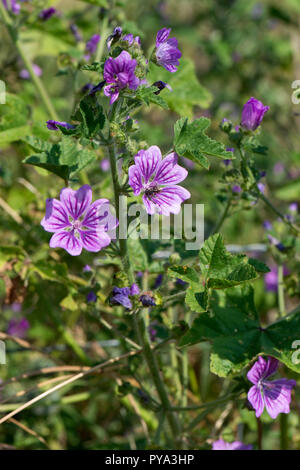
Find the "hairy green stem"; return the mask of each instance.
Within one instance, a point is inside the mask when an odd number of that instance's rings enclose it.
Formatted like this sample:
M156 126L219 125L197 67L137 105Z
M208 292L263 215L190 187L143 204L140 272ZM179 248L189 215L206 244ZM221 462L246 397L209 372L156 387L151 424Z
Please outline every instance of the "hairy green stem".
M231 205L232 199L233 198L229 197L226 205L223 212L220 217L211 234L212 235L218 232L220 232L219 231L226 219L228 215L229 210Z
M166 388L161 376L157 360L154 352L151 347L147 327L147 309L142 309L139 314L133 315L133 321L139 341L142 347L144 356L146 361L154 384L161 402L162 409L169 410L165 412L172 432L175 447L180 437L181 427L176 414L172 411L170 411L171 406ZM116 147L112 137L110 134L110 145L108 146L112 177L117 217L119 218L120 209L119 198L121 193L116 160ZM131 268L127 250L127 242L126 238L122 239L119 237L120 254L124 270L127 274L130 283L134 282L134 276ZM111 122L113 121L117 110L116 106L113 106L110 115Z
M101 35L100 41L99 41L96 53L95 61L98 62L100 62L103 54L105 44L106 36L106 35L108 31L108 17L109 16L105 15L102 21L101 29L100 33Z
M29 73L33 83L48 113L50 118L54 120L58 120L58 117L54 108L47 92L40 78L35 75L31 62L27 56L26 51L25 51L16 31L15 31L13 23L1 0L0 5L0 11L1 15L13 42Z

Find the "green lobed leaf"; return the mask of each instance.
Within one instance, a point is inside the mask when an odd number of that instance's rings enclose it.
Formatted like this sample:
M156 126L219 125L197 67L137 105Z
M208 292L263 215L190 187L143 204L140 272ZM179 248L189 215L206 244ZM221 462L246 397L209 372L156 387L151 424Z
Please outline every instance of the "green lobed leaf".
M223 292L214 291L210 303L211 311L201 314L193 323L190 329L181 340L180 345L185 346L209 340L212 344L211 365L211 371L222 377L238 372L261 354L270 355L275 357L291 369L300 373L300 364L296 363L293 355L295 351L292 347L293 342L299 338L300 324L300 313L291 315L265 328L261 327L254 301L254 291L250 285L246 285L229 289Z
M234 155L230 152L227 152L223 144L212 139L205 134L205 132L210 125L210 120L204 116L189 123L187 118L181 118L175 123L174 130L174 147L177 153L182 156L188 158L204 167L205 169L209 169L210 164L208 160L207 156L212 156L224 159L232 159Z
M26 157L23 161L24 163L43 168L59 176L65 180L71 179L80 171L95 160L96 156L94 152L86 149L78 149L75 142L69 137L64 136L59 144L52 144L49 146L38 139L32 140L29 139L27 142L36 149L39 144L44 150L37 154Z
M233 255L227 251L222 238L221 234L215 234L206 240L199 253L200 265L201 271L204 276L207 286L215 289L228 288L257 278L257 273L254 266L248 263L248 259L244 254Z
M155 104L165 109L169 109L168 105L164 99L159 95L155 94L155 93L159 89L155 86L148 87L144 86L140 86L137 90L136 95L136 97L148 105L153 104Z
M191 59L185 58L180 60L180 65L176 73L171 73L163 68L151 63L149 73L147 76L147 80L151 83L158 81L163 81L169 84L173 91L163 90L163 96L169 107L172 110L181 116L192 118L194 113L194 106L200 106L203 110L209 107L212 100L212 96L210 92L201 85L196 75L194 63Z

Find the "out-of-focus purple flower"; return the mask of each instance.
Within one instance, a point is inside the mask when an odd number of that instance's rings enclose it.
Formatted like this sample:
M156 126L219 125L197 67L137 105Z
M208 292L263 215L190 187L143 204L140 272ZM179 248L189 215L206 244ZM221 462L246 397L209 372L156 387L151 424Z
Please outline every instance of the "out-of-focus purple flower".
M232 59L235 64L239 63L241 61L242 57L242 56L239 52L235 51L232 54Z
M232 192L237 194L241 192L242 190L240 186L239 185L236 185L232 186Z
M152 215L156 213L164 215L170 215L170 213L178 214L179 213L182 202L190 197L190 192L177 184L183 181L188 174L187 170L177 164L178 157L176 153L168 154L163 160L160 149L156 146L152 146L147 150L140 150L135 157L135 164L129 167L129 183L133 190L135 197L143 192L143 200L147 213Z
M260 178L261 178L265 177L267 172L264 170L259 173Z
M54 7L50 7L50 8L45 9L40 12L39 17L40 18L44 21L46 21L50 19L57 11Z
M87 265L85 265L83 269L83 272L91 272L92 270L91 266Z
M100 36L99 34L95 34L87 41L85 49L85 54L84 58L87 60L96 52L98 44L100 40Z
M40 77L41 75L42 77L42 69L36 64L32 64L32 68L35 75ZM20 78L25 79L30 79L30 75L28 70L26 69L22 69L19 74Z
M272 225L270 221L266 220L263 222L263 228L264 226L265 230L270 230L272 229Z
M152 86L155 86L159 89L153 94L159 95L161 91L165 88L166 88L170 91L173 91L171 87L171 86L166 83L162 81L157 81L153 83Z
M261 123L265 113L270 109L269 106L264 106L262 102L253 97L251 97L244 106L242 112L241 124L243 128L247 130L254 131Z
M278 286L278 270L277 266L271 266L271 270L267 273L264 276L264 281L266 290L270 292L277 292ZM283 275L285 276L289 274L289 270L285 267L283 269Z
M232 160L230 159L225 159L224 161L223 159L223 163L225 166L229 166L232 162Z
M264 194L265 188L265 184L261 183L258 183L257 186L260 193Z
M97 301L97 297L95 293L93 292L95 291L91 291L87 294L86 299L88 303L95 302Z
M170 33L171 29L164 28L158 31L156 39L156 49L155 54L157 63L163 67L167 70L172 73L176 72L179 65L179 59L182 55L178 47L178 42L176 38L169 38Z
M143 277L143 272L142 271L138 271L136 275L136 276L138 279L142 279Z
M107 49L110 50L111 46L115 43L121 38L122 34L122 28L118 26L119 27L115 27L112 34L108 37L107 42L106 40Z
M92 86L92 87L89 92L89 95L93 95L98 92L101 91L104 86L106 82L104 79L103 81L99 82L96 86Z
M122 51L119 56L115 58L109 57L106 61L104 67L104 73L103 75L108 85L104 87L104 93L106 96L110 96L110 104L113 104L118 98L120 90L124 89L127 87L135 91L139 85L140 81L135 75L135 69L137 64L136 60L131 58L131 55L126 51Z
M22 306L23 305L19 302L13 302L9 307L14 313L18 313L21 312Z
M154 284L153 289L156 289L161 286L163 279L163 274L159 274L156 278Z
M131 296L138 295L140 292L139 286L135 283L133 283L130 288L130 294Z
M143 306L147 307L154 306L156 305L155 301L153 297L147 294L142 294L139 299L141 302Z
M231 443L227 442L222 439L220 439L212 443L212 450L252 450L253 446L251 445L247 445L239 441L235 441Z
M140 290L137 284L133 283L130 287L121 287L121 288L114 286L112 292L112 297L110 298L110 302L114 305L119 304L123 306L128 309L132 309L132 303L130 299L129 300L129 296L134 296L139 294Z
M289 211L293 213L297 213L298 211L298 205L295 201L294 203L291 203L289 207Z
M176 278L176 284L180 286L185 287L188 285L188 282L182 280L178 278Z
M7 10L11 9L12 13L16 14L15 15L19 14L21 9L21 5L15 0L2 0L2 2L4 6Z
M153 323L149 325L148 330L149 335L151 343L152 341L153 343L156 339L157 333L156 327L155 329L156 324L154 323Z
M277 162L273 167L273 172L276 174L281 174L285 171L285 167L281 162Z
M118 223L117 219L110 213L109 202L107 199L99 199L92 203L92 190L88 184L75 191L70 188L63 188L60 194L60 200L54 199L47 199L46 204L46 215L40 223L47 232L55 232L50 241L50 247L53 248L59 247L65 249L70 255L75 256L80 255L83 248L92 252L97 252L110 244L111 240L107 230L115 228Z
M257 20L261 18L263 14L264 8L262 4L260 3L256 3L253 7L251 13L251 15L254 20Z
M271 381L266 379L278 371L278 360L269 356L267 360L260 356L257 361L250 370L247 375L248 380L253 384L248 393L248 400L256 412L256 417L260 417L265 407L272 420L275 419L279 413L289 413L290 411L291 394L292 388L296 386L296 381L283 378L281 379Z
M12 336L17 336L15 337L23 338L26 336L27 332L30 327L30 325L28 321L25 317L23 317L19 319L11 319L8 324L7 333Z
M50 130L55 130L55 131L59 130L58 125L67 129L72 129L76 127L66 122L62 121L48 120L47 123L47 128Z
M270 243L271 244L275 246L279 251L284 251L285 247L282 242L281 242L276 238L270 234L268 234L267 237Z
M110 163L109 159L105 158L106 159L101 160L100 165L101 170L105 172L109 171L110 167Z
M82 36L79 31L78 26L74 23L70 25L70 29L76 41L77 42L79 42L83 40Z
M191 160L185 157L181 157L181 160L185 167L190 170L194 169L195 165L195 163Z

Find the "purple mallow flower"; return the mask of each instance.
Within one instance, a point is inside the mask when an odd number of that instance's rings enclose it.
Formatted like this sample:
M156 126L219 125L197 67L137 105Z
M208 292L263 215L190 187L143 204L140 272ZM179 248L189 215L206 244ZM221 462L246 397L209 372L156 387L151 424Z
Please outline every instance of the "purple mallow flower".
M39 77L42 76L42 69L36 64L32 64L32 68L35 75ZM22 69L19 74L20 78L25 79L30 79L30 75L28 70L26 69Z
M240 186L239 185L236 185L232 186L232 192L237 194L241 192L242 190Z
M101 159L100 166L101 170L105 172L109 171L110 167L110 163L109 159L105 158L102 161Z
M122 41L127 41L129 46L133 46L131 45L135 44L141 47L141 43L140 38L139 36L134 37L133 34L129 33L131 34L127 34L122 37Z
M30 325L28 321L24 316L23 318L17 319L11 319L8 325L7 332L9 335L14 336L21 338L25 338L28 328L29 330Z
M169 89L169 91L173 91L170 85L165 82L161 81L157 81L153 83L152 86L155 86L159 89L153 93L157 95L165 88Z
M179 59L182 55L178 47L178 42L176 38L169 38L170 33L171 29L164 28L158 31L156 39L156 49L155 54L157 63L163 67L170 72L176 72L179 65Z
M131 296L138 295L140 291L138 285L134 283L131 287L113 287L112 296L109 301L114 305L119 304L123 306L128 309L132 309L132 303L130 298L128 297Z
M148 294L142 294L139 299L143 306L145 307L156 306L156 303L153 297Z
M59 247L65 249L70 255L75 256L80 255L83 248L92 252L97 252L110 244L111 239L107 231L113 228L117 225L117 220L110 214L109 207L109 201L106 199L99 199L92 203L92 190L89 185L85 185L76 191L69 188L62 189L60 196L60 200L56 199L47 199L46 204L46 215L40 223L47 232L55 232L50 241L50 247L53 248Z
M44 21L46 21L48 20L57 12L55 8L53 7L49 7L51 8L44 9L40 12L39 17L40 18Z
M47 128L50 130L54 130L56 131L60 129L56 126L60 126L63 127L67 129L72 129L76 127L66 122L62 121L48 120L47 123Z
M86 299L88 303L95 302L97 301L97 297L95 293L93 292L95 291L91 291L87 294Z
M261 123L265 113L270 109L269 106L264 106L262 102L253 97L252 96L244 106L242 112L241 124L243 128L247 130L254 131Z
M104 67L104 78L108 85L104 87L104 94L111 97L110 100L110 104L112 104L117 100L119 95L119 91L127 87L135 91L139 85L140 81L135 75L135 70L137 63L136 59L132 59L130 54L126 51L122 51L116 58L109 57L106 61Z
M78 26L74 23L70 25L70 29L76 41L77 42L83 41L82 40L82 36L79 31Z
M109 51L111 47L114 43L116 43L121 38L122 34L122 28L118 26L119 27L115 27L112 34L109 36L106 42L106 44Z
M99 34L95 34L87 41L85 49L86 55L83 57L87 60L96 52L98 44L100 40L100 36Z
M267 379L277 371L278 367L278 360L269 356L267 360L260 356L257 361L250 370L247 375L248 380L254 384L250 389L248 393L248 399L252 406L256 412L256 417L260 417L265 407L271 418L275 419L279 413L290 413L291 392L292 388L297 385L295 380L289 380L284 378L271 381Z
M147 150L140 150L135 157L135 164L129 167L129 183L133 190L135 197L143 192L143 200L147 213L151 215L155 213L166 215L170 215L170 213L179 214L181 203L192 195L185 188L176 185L185 179L188 173L187 170L177 164L178 155L175 153L168 154L163 160L160 149L156 146L152 146Z
M92 270L91 266L89 265L85 265L83 269L83 272L91 272Z
M220 439L212 443L212 450L252 450L252 445L246 445L239 441L235 441L231 443L227 442L222 439Z
M263 228L264 226L265 230L272 230L272 225L270 221L269 220L265 220L263 223Z
M298 205L295 201L294 203L291 203L289 207L289 211L293 213L297 213L298 211Z

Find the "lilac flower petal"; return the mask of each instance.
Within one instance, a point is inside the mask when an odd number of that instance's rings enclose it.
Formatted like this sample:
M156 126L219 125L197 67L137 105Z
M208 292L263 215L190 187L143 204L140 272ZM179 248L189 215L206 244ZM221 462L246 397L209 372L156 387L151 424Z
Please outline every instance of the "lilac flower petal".
M256 412L256 417L260 417L263 412L264 408L264 403L260 389L257 385L253 385L250 389L247 396L250 403L255 410Z
M99 251L110 244L111 240L108 234L103 230L104 231L96 230L98 231L92 230L79 230L82 246L88 251L93 252L97 252Z
M71 227L71 224L68 218L68 215L65 209L63 204L59 200L55 199L47 199L46 204L46 213L44 218L42 219L41 224L46 231L51 232L55 232L63 229L67 227Z
M87 294L86 299L88 303L92 302L96 302L97 301L97 297L95 293L92 291L91 291Z
M173 186L169 186L161 189L159 193L151 197L151 202L156 205L156 211L160 214L168 216L170 213L177 214L180 212L181 204L183 201L191 197L189 191L184 188L180 186L175 185Z
M130 288L130 295L135 296L133 295L138 295L140 292L139 286L135 283L133 283Z
M142 175L137 166L133 165L129 167L128 173L129 179L129 183L133 190L135 196L139 195L143 187L142 179Z
M118 303L125 307L125 308L130 309L132 308L132 303L130 299L125 295L121 294L117 294L112 298L112 302L114 303Z
M144 183L147 184L150 178L158 169L162 158L160 149L156 146L152 146L147 150L140 150L135 157L135 164L138 170L141 174L144 180Z
M164 185L176 184L181 182L187 177L188 173L186 169L182 167L177 164L178 159L178 155L175 153L171 153L163 159L158 168L154 181L159 184Z
M293 387L296 386L296 381L283 378L269 382L263 385L264 398L266 409L271 418L275 419L279 413L290 413L291 392Z
M272 357L269 357L267 361L262 357L260 355L258 359L249 371L247 375L248 380L254 384L258 384L258 383L262 378L266 378L273 374L277 371L278 365L278 360Z
M104 226L107 222L107 218L109 213L109 199L100 199L93 202L88 209L82 222L82 226L90 228L95 230L100 224L102 220Z
M59 247L65 249L69 254L73 256L77 256L81 254L82 248L82 241L75 236L74 231L70 231L70 232L62 230L55 233L50 240L49 244L51 248L55 248Z
M130 287L120 287L114 286L113 289L113 293L114 295L119 294L120 294L124 295L128 297L130 294Z
M168 39L169 36L171 31L171 27L170 29L166 28L162 28L164 29L159 30L156 37L156 46L157 48Z
M62 203L63 203L69 214L69 215L75 219L77 219L83 215L87 209L91 202L92 198L92 191L90 185L84 185L76 191L69 188L65 188L61 191L60 195L60 199Z

